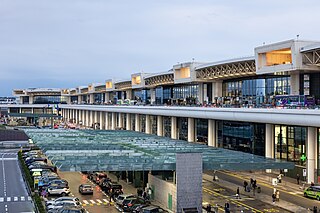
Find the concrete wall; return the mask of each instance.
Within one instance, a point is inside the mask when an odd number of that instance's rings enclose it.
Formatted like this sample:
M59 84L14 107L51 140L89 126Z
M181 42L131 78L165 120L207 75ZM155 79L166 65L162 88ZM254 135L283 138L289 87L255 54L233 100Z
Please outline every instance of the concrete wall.
M161 179L157 177L152 175L149 172L148 177L148 182L152 189L153 189L154 199L156 201L162 206L168 209L169 209L168 202L168 198L170 193L172 196L172 211L175 212L176 212L176 199L177 201L176 192L176 185L171 182L168 182Z

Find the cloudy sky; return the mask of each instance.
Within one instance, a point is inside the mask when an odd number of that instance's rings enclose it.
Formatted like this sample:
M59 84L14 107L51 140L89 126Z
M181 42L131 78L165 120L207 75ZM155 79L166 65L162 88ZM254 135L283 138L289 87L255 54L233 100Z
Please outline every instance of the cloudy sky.
M129 79L131 73L140 72L160 72L169 70L175 63L190 61L210 62L253 55L253 48L260 45L294 38L299 34L299 39L312 40L320 40L320 29L317 25L320 15L320 1L272 0L265 1L253 0L243 0L239 1L231 0L153 0L27 0L0 0L0 96L10 95L13 88L43 87L68 88L84 85L94 82L103 82L108 78Z

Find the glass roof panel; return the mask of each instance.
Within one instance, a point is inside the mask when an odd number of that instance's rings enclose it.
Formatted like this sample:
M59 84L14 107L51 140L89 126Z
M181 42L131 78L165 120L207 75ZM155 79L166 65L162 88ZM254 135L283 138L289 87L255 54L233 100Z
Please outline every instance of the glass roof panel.
M271 159L247 153L212 147L203 144L189 143L185 141L175 140L169 138L132 131L92 130L67 130L61 129L57 130L51 129L25 129L25 131L35 144L39 146L53 163L62 171L131 171L164 170L175 170L176 153L183 152L202 152L203 164L203 170L219 170L223 169L234 170L253 170L293 168L294 164L289 162Z

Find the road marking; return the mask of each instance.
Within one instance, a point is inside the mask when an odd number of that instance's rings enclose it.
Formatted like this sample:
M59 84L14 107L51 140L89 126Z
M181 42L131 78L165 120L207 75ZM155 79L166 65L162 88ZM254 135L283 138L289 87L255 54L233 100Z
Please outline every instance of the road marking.
M95 204L97 203L93 200L91 200L89 201L93 204Z
M95 200L99 203L96 205L100 205L104 203L100 200L99 199Z
M7 202L10 202L11 201L11 197L7 197Z
M4 202L4 198L2 197L0 197L0 202Z
M87 205L88 204L90 203L86 200L83 200L83 203Z
M110 202L106 199L104 199L102 200L106 203L108 203Z
M28 197L28 201L31 201L32 199L29 195Z
M18 197L14 197L14 201L18 201Z
M21 196L21 201L25 201L25 197L23 196Z

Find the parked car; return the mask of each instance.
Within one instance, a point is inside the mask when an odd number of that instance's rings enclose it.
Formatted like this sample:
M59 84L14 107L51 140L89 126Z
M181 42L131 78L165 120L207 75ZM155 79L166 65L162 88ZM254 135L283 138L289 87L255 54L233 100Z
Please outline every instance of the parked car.
M78 201L70 201L64 200L66 201L59 201L54 203L54 204L46 206L47 211L53 209L57 209L55 210L68 206L77 207L81 206L81 203Z
M68 187L68 182L66 180L62 179L55 179L51 181L50 180L49 185L56 185L66 187Z
M123 194L123 189L122 185L116 182L108 181L104 181L101 187L103 191L104 191L108 194L115 193L119 194L117 195Z
M79 193L82 194L93 194L93 187L91 185L87 184L81 184L79 187Z
M56 212L59 213L87 213L89 212L84 209L85 208L79 207L65 207L60 209Z
M136 198L131 198L123 200L122 205L121 207L120 205L121 210L124 212L132 212L134 206L136 206L144 204L148 204L151 203L147 201L142 198L138 197L134 197Z
M50 186L47 188L48 194L49 195L56 195L65 196L70 194L70 189L65 187L54 186Z
M97 172L93 173L92 177L92 181L97 184L99 184L103 179L107 178L107 174L102 172Z
M304 196L307 197L313 198L319 200L320 202L320 186L312 186L308 187L308 188L304 190Z
M115 199L116 205L121 206L122 206L123 201L126 199L137 197L135 195L131 194L123 194L121 195L120 195Z
M62 201L79 201L79 198L75 197L60 197L58 198L57 198L53 200L48 201L46 202L46 206L49 205L53 205L57 202Z
M139 213L167 213L169 212L165 210L158 206L149 205L151 206L144 207L141 209Z

